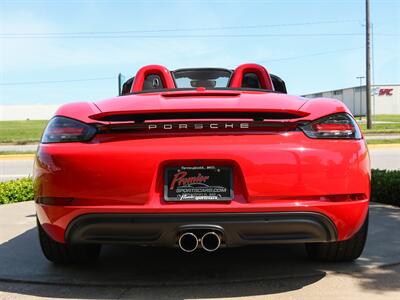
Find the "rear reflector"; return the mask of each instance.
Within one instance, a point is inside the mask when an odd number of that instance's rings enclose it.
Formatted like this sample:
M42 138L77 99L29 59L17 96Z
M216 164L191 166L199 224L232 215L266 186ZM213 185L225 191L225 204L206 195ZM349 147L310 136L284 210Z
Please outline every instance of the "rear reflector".
M326 196L326 198L328 201L335 202L340 202L353 201L362 200L366 200L367 198L366 194L341 194L337 195L330 195Z
M74 200L73 198L61 197L38 197L36 200L37 203L48 205L54 205L63 206L72 205L73 200Z

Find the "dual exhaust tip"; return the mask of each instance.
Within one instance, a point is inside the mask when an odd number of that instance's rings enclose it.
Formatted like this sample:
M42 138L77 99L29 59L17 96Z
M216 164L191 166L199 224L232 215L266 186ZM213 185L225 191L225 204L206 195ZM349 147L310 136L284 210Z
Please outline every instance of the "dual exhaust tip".
M206 232L200 239L194 233L190 232L186 232L180 235L178 242L180 249L184 251L189 253L194 251L200 247L209 252L213 252L220 248L221 244L221 239L220 235L213 231Z

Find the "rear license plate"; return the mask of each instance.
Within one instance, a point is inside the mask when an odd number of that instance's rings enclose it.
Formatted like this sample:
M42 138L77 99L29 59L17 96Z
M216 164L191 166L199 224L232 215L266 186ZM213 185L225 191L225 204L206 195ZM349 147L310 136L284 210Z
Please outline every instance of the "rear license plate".
M169 167L165 169L164 188L164 197L166 201L228 201L233 199L233 191L232 168L228 167L214 166L182 166L178 167Z

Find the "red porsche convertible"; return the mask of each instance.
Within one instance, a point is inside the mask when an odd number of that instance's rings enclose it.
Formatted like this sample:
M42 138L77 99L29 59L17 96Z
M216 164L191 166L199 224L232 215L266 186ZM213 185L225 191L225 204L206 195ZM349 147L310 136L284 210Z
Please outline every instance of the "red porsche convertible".
M350 261L359 257L364 247L368 225L368 204L370 196L370 172L368 149L359 128L347 107L339 100L319 98L311 99L287 95L284 81L257 64L244 64L233 70L217 68L196 68L171 71L160 65L145 66L125 83L120 96L102 101L70 103L59 108L43 133L34 166L35 197L40 243L45 256L54 263L88 262L97 259L103 243L123 243L150 246L177 247L188 253L200 249L211 252L224 247L279 243L304 243L310 258L325 261Z

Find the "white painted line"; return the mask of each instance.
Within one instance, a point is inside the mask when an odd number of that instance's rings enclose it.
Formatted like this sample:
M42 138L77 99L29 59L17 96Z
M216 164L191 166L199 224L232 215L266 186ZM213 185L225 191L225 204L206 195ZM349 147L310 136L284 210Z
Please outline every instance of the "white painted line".
M12 174L10 175L0 175L0 181L2 181L2 182L16 179L21 178L27 177L29 176L33 176L30 174Z

